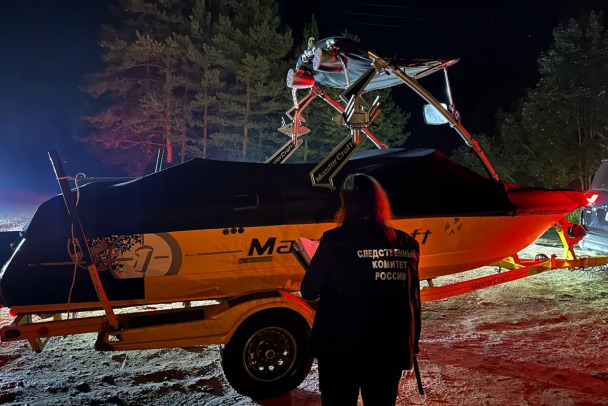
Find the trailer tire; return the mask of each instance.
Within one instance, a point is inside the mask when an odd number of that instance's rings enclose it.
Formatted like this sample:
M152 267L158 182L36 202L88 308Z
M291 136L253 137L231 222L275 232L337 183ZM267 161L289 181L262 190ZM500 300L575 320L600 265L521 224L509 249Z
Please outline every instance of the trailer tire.
M240 325L224 348L222 354L222 367L229 384L238 392L253 399L262 399L277 396L288 392L296 388L305 378L310 370L312 362L309 349L310 328L302 316L293 311L285 309L263 311L248 318Z

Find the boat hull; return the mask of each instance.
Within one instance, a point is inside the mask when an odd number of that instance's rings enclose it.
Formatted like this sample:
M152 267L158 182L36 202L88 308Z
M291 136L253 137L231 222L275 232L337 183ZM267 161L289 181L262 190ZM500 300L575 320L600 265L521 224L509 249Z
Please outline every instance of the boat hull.
M91 246L106 291L113 306L126 306L226 298L257 290L280 289L290 291L298 291L305 272L292 254L293 244L300 237L319 240L323 232L336 226L332 223L246 227L242 229L210 229L151 234L114 236L106 239L104 243L93 240ZM420 279L430 279L487 265L514 254L533 242L549 227L563 216L555 214L539 215L394 219L394 226L411 234L419 241L421 249ZM12 281L4 279L3 291L18 294L6 296L15 313L37 313L99 308L99 303L87 272L79 258L80 266L75 268L72 261L75 256L67 241L64 246L64 261L28 264L28 278ZM54 278L43 285L35 282L52 274ZM74 288L70 289L74 271L76 275Z

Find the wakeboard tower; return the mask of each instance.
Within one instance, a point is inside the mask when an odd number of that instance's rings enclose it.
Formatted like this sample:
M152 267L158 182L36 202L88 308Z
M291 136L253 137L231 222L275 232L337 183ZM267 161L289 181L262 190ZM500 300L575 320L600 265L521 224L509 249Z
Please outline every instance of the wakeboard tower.
M292 252L300 236L317 241L326 230L335 227L333 216L340 202L334 184L350 173L364 172L377 178L391 197L395 226L408 232L421 243L420 278L430 285L421 292L425 301L486 287L554 268L603 265L605 257L577 259L572 248L574 228L562 219L567 213L587 203L581 192L527 188L501 181L477 143L463 127L449 91L447 69L459 60L405 61L383 59L352 40L334 37L310 44L286 79L295 101L281 130L291 139L265 163L227 162L197 159L131 181L90 183L71 191L57 153L50 154L62 192L41 205L26 228L15 238L12 251L0 271L0 304L11 308L18 318L2 330L2 341L27 339L36 351L43 350L45 337L98 331L97 350L121 350L225 343L222 364L228 380L236 390L251 397L267 397L294 389L305 377L311 364L305 345L315 311L296 296L304 273ZM423 109L428 124L448 124L475 151L489 175L482 176L454 162L439 151L390 149L370 131L380 114L380 100L364 101L364 92L404 83L429 103ZM285 164L308 132L301 112L318 97L340 113L334 121L348 130L348 135L322 162L313 164ZM520 260L515 254L538 238L548 228L559 222L567 259L543 258ZM508 259L499 263L511 271L448 287L432 287L432 279ZM438 71L444 73L449 103L442 104L420 85L419 80ZM70 320L59 315L79 310L103 310L106 315ZM146 312L135 306L184 302L189 306ZM343 88L339 101L331 99L321 86ZM33 322L33 314L56 314L54 321ZM378 149L354 154L368 138ZM202 300L215 300L214 304L189 305ZM115 314L115 307L128 307L131 311ZM308 90L302 100L297 98L297 90Z

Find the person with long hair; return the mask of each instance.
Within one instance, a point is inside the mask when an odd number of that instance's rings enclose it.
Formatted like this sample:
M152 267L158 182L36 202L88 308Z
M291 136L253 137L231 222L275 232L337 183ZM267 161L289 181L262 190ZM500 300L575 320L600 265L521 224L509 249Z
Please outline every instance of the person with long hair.
M307 300L319 300L311 337L311 352L318 361L319 381L323 406L356 405L360 391L364 405L380 406L395 404L402 371L412 369L414 356L417 352L421 326L419 277L418 273L419 243L408 234L390 226L392 215L389 200L385 191L373 177L361 173L347 176L340 191L341 205L336 215L337 228L325 232L301 284L301 296Z

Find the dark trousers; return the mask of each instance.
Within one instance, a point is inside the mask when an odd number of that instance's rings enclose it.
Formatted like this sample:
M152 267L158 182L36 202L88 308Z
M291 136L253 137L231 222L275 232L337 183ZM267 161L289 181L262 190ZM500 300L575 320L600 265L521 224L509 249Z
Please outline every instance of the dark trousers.
M360 389L364 406L394 406L396 402L398 387L402 372L398 367L363 368L352 361L331 357L318 357L319 382L323 406L356 406Z

